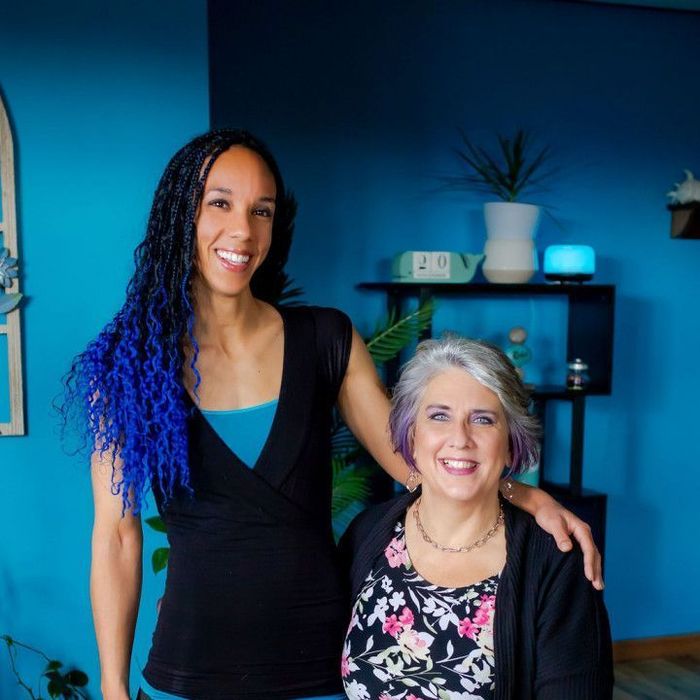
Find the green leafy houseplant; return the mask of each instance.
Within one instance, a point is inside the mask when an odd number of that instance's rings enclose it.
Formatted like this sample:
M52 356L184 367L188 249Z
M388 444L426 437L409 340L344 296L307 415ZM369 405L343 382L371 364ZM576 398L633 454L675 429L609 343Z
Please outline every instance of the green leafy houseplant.
M332 512L334 533L337 539L353 518L361 511L370 495L371 476L379 467L374 465L358 442L342 421L339 414L335 411L331 432L333 481L332 486ZM374 333L366 340L367 347L376 364L380 365L396 357L410 343L416 340L430 323L434 312L434 301L428 300L412 312L400 317L392 316L378 326ZM167 567L169 547L159 547L153 551L151 559L152 568L155 574ZM158 515L145 520L146 524L156 532L166 533L165 524Z
M520 202L524 194L543 189L542 184L553 176L554 170L550 168L551 154L549 147L534 148L532 134L525 129L518 129L512 137L497 135L498 149L494 154L485 148L477 145L461 130L462 147L453 149L464 169L461 175L444 178L446 188L454 190L472 190L492 195L505 202Z
M88 684L88 676L81 670L74 668L63 670L63 662L51 659L41 651L26 644L20 642L7 635L1 635L0 639L6 644L10 661L11 669L17 680L18 685L23 689L31 700L43 700L41 689L42 684L46 684L47 697L54 699L59 698L63 700L76 700L88 698L83 689ZM42 657L46 662L38 683L38 689L36 694L31 685L24 681L17 670L16 661L18 648Z

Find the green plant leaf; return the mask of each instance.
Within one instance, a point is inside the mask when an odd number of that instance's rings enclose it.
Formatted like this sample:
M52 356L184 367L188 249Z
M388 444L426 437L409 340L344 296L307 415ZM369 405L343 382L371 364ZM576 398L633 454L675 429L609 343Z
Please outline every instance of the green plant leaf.
M169 547L162 547L154 550L152 557L152 568L154 573L157 573L166 568L168 561L170 549Z
M163 533L167 533L166 527L163 520L160 516L153 516L145 520L146 524L154 530Z
M87 685L89 681L87 674L82 671L78 669L71 669L65 676L67 682L76 687L83 687Z
M344 462L334 455L332 461L333 480L332 495L332 512L334 517L343 511L352 503L356 501L364 501L370 496L370 480L372 472L369 467L352 465L346 466Z
M331 431L331 446L332 454L345 457L346 459L353 459L353 455L356 457L360 450L360 445L355 437L342 420L333 423Z
M525 192L534 192L542 182L553 177L555 170L544 168L551 158L551 150L547 147L533 151L531 132L519 128L512 137L497 135L498 150L492 155L486 148L475 145L463 131L459 130L463 147L453 149L466 171L460 176L455 176L442 179L448 189L476 190L480 192L493 194L503 201L519 201Z
M53 671L57 670L63 666L62 662L61 662L57 660L52 660L47 663L45 670L46 671Z
M54 677L53 675L48 682L47 687L47 691L51 698L57 698L63 695L65 690L67 690L63 677L60 674L56 673Z
M336 513L333 519L333 532L336 543L345 531L351 522L367 505L361 501L355 501L349 505L346 509L341 512Z
M378 329L366 342L369 351L375 363L382 363L394 358L410 343L416 340L420 335L431 323L435 308L435 304L432 299L428 299L415 311L396 319L390 317L384 326Z

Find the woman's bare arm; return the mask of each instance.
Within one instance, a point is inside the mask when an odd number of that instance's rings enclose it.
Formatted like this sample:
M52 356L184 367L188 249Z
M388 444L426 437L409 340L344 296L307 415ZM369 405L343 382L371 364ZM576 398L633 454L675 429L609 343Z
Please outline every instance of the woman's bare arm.
M96 451L91 461L92 482L95 513L92 540L92 558L90 580L91 601L101 669L101 688L104 700L129 700L129 673L134 633L141 591L142 569L142 533L140 517L128 511L122 516L122 495L113 495L111 483L112 467L110 454L106 452L102 459Z
M359 334L353 329L352 347L346 373L339 393L338 404L343 419L356 437L388 474L401 483L405 483L409 473L408 467L401 456L393 452L389 439L388 424L390 405L386 390L380 379L368 350ZM531 488L510 480L504 480L501 490L516 506L534 516L540 526L553 537L562 551L568 551L572 548L571 535L577 540L584 554L584 570L586 576L598 590L603 587L600 555L593 540L589 526L541 489Z

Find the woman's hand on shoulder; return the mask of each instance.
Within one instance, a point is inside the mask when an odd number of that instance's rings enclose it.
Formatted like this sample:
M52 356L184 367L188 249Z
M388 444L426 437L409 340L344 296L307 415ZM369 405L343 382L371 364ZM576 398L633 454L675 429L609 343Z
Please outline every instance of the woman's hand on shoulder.
M590 526L584 521L556 501L552 499L552 503L541 506L534 515L539 526L554 538L559 549L563 552L569 552L573 547L571 537L575 539L583 552L584 560L584 572L586 577L598 591L604 588L602 576L602 564L601 555L594 542Z

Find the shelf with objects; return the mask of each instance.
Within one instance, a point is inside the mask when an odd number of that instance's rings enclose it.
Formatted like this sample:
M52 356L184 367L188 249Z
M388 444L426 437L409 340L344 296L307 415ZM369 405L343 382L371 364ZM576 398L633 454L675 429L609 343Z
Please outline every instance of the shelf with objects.
M603 554L605 549L605 529L607 502L607 495L583 488L583 459L586 397L611 395L612 382L615 290L614 285L533 283L510 284L431 282L365 282L357 285L357 289L386 294L388 314L401 314L408 300L416 299L421 303L436 297L456 298L467 303L470 298L512 298L554 296L565 297L567 301L566 347L567 359L584 358L589 368L585 388L568 388L565 384L535 386L532 395L534 407L543 425L542 454L539 467L540 486L590 524L597 545ZM547 403L561 401L571 403L571 443L569 459L568 483L557 483L547 480L544 445L546 433ZM386 364L386 379L388 387L395 383L400 365L398 359ZM432 337L432 327L427 327L422 337Z

